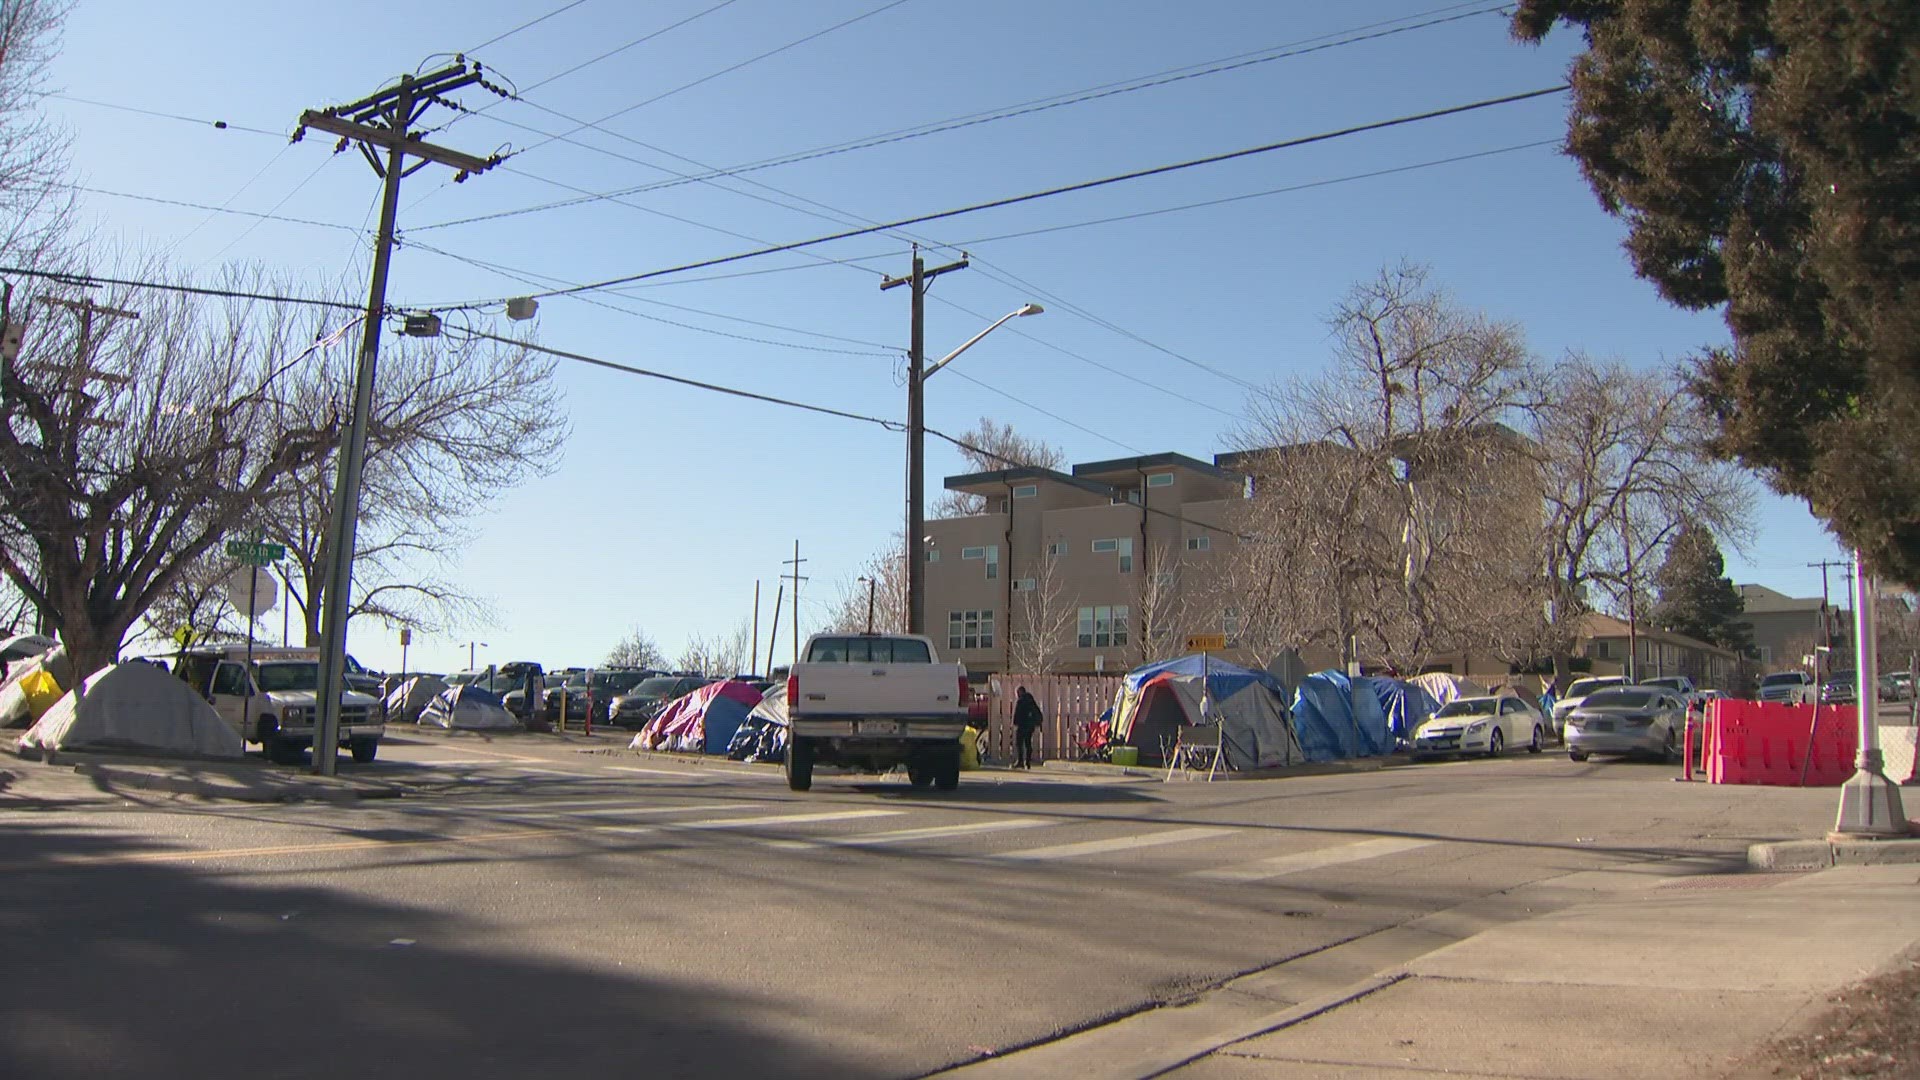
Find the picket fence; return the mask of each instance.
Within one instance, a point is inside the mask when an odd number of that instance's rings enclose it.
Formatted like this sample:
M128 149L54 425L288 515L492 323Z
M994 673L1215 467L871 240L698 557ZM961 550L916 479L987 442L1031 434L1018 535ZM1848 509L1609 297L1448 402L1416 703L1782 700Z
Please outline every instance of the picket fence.
M1114 676L1089 676L996 674L989 677L989 730L987 752L990 762L1007 763L1015 760L1015 738L1012 718L1019 687L1027 688L1041 706L1044 722L1034 747L1039 760L1075 757L1076 734L1112 706L1122 679Z

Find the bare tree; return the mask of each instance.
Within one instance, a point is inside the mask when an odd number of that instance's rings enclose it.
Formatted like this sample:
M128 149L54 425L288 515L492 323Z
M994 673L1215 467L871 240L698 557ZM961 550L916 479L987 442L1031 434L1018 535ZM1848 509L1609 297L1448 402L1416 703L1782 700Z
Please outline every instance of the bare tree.
M1012 669L1023 673L1046 674L1050 672L1073 641L1076 613L1072 597L1066 595L1059 557L1050 548L1033 564L1032 587L1017 591L1018 626L1010 628L1008 639Z
M5 401L0 419L0 572L45 613L81 671L111 663L133 622L164 595L182 571L283 492L292 477L326 455L339 433L334 415L294 409L282 395L308 346L285 308L239 299L211 302L168 291L124 289L86 297L102 306L139 312L139 319L40 306L28 326L21 361L0 377ZM71 289L54 289L35 298L83 302Z
M823 631L841 633L862 633L868 628L869 586L870 581L873 613L872 627L876 633L904 632L906 625L906 591L904 557L900 534L894 534L892 551L877 553L864 562L859 577L841 584L838 596Z
M627 635L618 641L606 656L604 664L608 667L659 669L666 666L665 654L651 636L641 627L635 626Z
M998 424L988 417L982 417L976 427L961 436L959 440L970 445L959 447L960 452L971 466L982 473L1023 466L1057 469L1066 461L1063 451L1045 441L1020 435L1008 424ZM940 518L970 516L984 512L986 501L982 496L963 492L947 491L933 506L933 515Z
M1715 461L1704 449L1711 425L1671 371L1635 371L1616 361L1601 363L1575 353L1554 367L1546 379L1548 404L1532 412L1530 434L1535 449L1543 514L1540 532L1544 597L1531 626L1536 650L1552 658L1556 685L1565 686L1581 618L1606 598L1623 607L1630 588L1639 600L1647 596L1663 545L1691 519L1738 547L1750 534L1751 482L1737 468Z
M1352 289L1330 315L1335 361L1324 375L1274 386L1250 402L1251 423L1236 439L1253 452L1254 495L1236 517L1244 538L1225 574L1245 589L1243 640L1263 650L1324 646L1351 660L1356 646L1404 670L1417 670L1433 653L1468 647L1489 622L1487 605L1502 594L1484 586L1514 582L1525 575L1507 562L1532 565L1502 534L1525 529L1525 502L1510 499L1514 473L1526 477L1521 440L1509 425L1536 400L1534 367L1518 327L1464 308L1429 282L1426 268L1401 264Z
M1131 635L1136 661L1143 663L1166 659L1184 651L1184 642L1193 614L1192 591L1184 579L1183 566L1168 542L1159 541L1146 545L1138 581L1138 594Z
M231 641L244 639L247 631L246 622L229 601L225 588L226 579L238 568L232 559L217 551L210 551L205 556L183 567L155 602L140 617L144 637L164 641L180 628L191 629L195 641Z
M60 31L71 5L70 0L0 0L0 249L11 259L41 264L67 232L74 193L67 184L68 136L39 110L42 97L49 91L49 67L58 50Z
M383 350L367 444L350 616L371 616L386 623L435 631L483 617L486 605L439 574L471 540L462 521L529 477L546 473L555 462L569 426L553 380L553 362L509 346L404 338ZM288 548L291 601L299 606L306 643L318 644L330 555L332 477L337 453L303 466L261 518L268 534ZM322 360L303 373L289 394L295 407L318 415L345 410L352 388L357 323L309 323Z
M709 677L722 678L745 672L750 650L750 622L744 619L732 633L713 637L696 634L689 638L676 663L676 670L694 671Z

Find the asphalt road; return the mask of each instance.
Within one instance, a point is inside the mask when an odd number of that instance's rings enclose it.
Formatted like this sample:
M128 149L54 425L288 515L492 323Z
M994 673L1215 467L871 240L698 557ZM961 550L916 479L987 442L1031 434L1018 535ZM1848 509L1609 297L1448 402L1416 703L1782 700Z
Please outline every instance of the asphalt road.
M1292 779L1211 783L1005 772L969 773L955 794L918 793L901 782L822 775L811 794L790 794L772 769L698 765L623 753L589 753L530 738L394 740L368 772L407 785L411 797L343 806L122 805L0 812L0 970L0 1076L28 1078L792 1076L909 1077L1057 1036L1442 909L1581 870L1703 854L1738 862L1749 842L1817 834L1832 821L1834 792L1676 784L1674 767L1525 756Z

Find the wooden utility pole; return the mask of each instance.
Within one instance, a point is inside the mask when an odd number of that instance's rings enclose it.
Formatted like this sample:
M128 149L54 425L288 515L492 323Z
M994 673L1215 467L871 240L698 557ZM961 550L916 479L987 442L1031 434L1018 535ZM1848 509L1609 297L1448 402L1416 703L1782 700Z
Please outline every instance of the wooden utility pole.
M800 584L810 578L801 576L799 572L801 565L808 560L800 558L800 542L796 539L794 546L794 558L783 562L794 569L787 575L792 584L792 590L794 594L794 602L792 606L792 617L793 663L798 663L799 634ZM769 659L771 664L772 655L770 650Z
M768 649L768 674L776 667L774 662L778 636L778 627L785 589L784 580L777 589L775 608L772 614L771 626Z
M336 152L356 145L383 183L380 220L355 382L351 421L343 437L329 523L330 559L322 605L322 649L320 690L313 747L313 772L334 775L345 669L344 659L364 457L377 373L377 357L395 229L401 179L433 162L456 169L456 183L498 164L498 156L480 158L425 142L415 124L433 104L448 105L446 95L475 84L507 96L484 80L480 67L461 58L454 64L424 76L402 75L397 84L351 104L303 113L292 140L298 142L309 128L341 137Z
M752 630L750 641L751 657L749 671L755 674L761 674L758 667L758 644L760 601L760 583L757 579L755 583Z
M907 378L908 410L907 483L905 533L907 631L913 634L925 633L925 596L923 544L924 528L924 343L925 297L928 286L939 275L968 267L967 258L928 270L915 244L910 275L886 279L879 285L883 291L905 284L911 287L910 341Z

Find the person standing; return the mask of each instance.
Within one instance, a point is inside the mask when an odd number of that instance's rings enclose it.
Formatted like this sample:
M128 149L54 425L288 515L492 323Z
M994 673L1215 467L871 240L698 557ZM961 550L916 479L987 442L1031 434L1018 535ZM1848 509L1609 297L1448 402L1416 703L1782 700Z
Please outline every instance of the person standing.
M1034 734L1043 723L1043 715L1038 703L1023 685L1018 689L1016 706L1013 717L1017 739L1017 761L1014 768L1030 769L1032 764L1032 746Z

